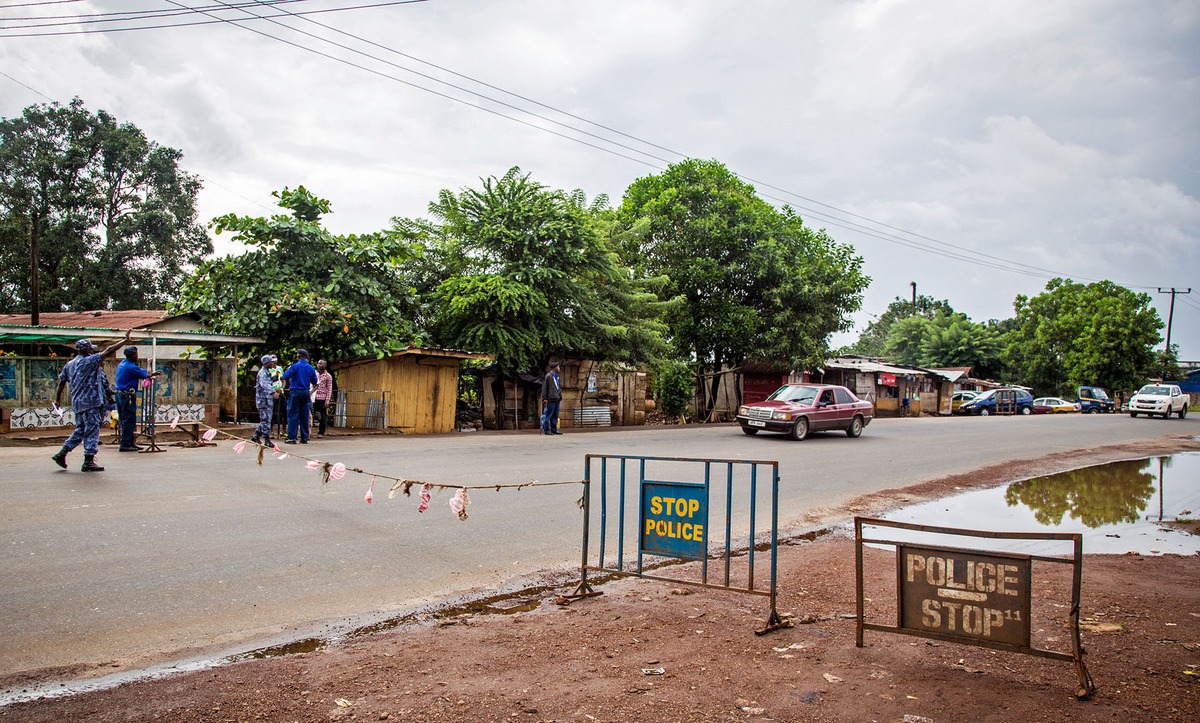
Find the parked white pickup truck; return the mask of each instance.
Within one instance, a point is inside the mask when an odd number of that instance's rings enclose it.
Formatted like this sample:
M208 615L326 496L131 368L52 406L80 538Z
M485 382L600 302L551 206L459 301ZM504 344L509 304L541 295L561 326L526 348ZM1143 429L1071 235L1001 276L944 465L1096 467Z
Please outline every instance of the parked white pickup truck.
M1140 413L1148 416L1161 415L1164 419L1168 418L1173 414L1177 414L1181 420L1186 417L1190 397L1182 391L1178 385L1163 383L1159 384L1150 384L1143 387L1129 400L1128 410L1131 417L1137 417Z

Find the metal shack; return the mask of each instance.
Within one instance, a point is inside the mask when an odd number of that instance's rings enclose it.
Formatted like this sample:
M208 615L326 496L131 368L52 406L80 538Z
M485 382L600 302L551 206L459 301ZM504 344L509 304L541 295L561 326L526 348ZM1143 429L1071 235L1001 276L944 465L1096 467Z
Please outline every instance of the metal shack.
M334 410L335 419L344 418L344 426L350 428L398 429L402 432L420 434L454 431L461 360L491 360L488 354L445 349L407 347L382 358L370 357L331 361L330 368L337 376L339 409Z

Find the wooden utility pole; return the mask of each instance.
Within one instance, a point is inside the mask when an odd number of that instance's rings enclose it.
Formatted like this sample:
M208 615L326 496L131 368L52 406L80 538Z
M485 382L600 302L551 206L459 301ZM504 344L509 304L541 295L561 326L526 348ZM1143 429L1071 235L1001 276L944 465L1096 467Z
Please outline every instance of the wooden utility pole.
M915 317L918 313L917 304L916 283L915 281L910 282L912 298L912 312Z
M1169 293L1171 296L1168 319L1166 341L1166 354L1171 355L1171 338L1172 332L1173 314L1175 302L1175 298L1177 294L1182 294L1186 295L1191 293L1192 289L1190 287L1186 290L1180 291L1174 288L1167 290L1160 287L1157 293Z
M32 326L38 326L40 322L39 310L40 302L39 261L40 219L38 212L34 211L32 215L32 223L30 239L31 275L30 297L31 311L31 317L30 322Z

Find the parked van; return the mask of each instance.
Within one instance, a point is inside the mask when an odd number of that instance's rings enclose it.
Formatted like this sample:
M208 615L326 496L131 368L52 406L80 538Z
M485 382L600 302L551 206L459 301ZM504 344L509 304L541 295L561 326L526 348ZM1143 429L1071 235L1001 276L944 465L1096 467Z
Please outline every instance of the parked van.
M1106 392L1103 388L1091 386L1082 386L1077 389L1077 398L1082 412L1091 414L1100 413L1114 413L1116 409L1115 402L1109 398Z

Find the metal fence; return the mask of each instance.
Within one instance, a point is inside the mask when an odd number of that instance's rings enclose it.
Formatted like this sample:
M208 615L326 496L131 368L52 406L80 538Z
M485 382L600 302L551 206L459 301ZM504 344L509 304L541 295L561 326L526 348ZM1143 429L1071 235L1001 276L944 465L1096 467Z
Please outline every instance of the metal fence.
M330 423L333 427L361 429L384 429L388 428L387 392L382 390L339 390L335 392L330 417Z
M631 576L770 597L770 609L766 624L758 634L786 626L776 611L779 471L777 461L680 458L598 454L586 454L583 498L584 520L580 581L574 595L580 597L596 594L588 583L588 571ZM666 575L665 565L673 559L699 561L698 580L695 574ZM769 580L765 586L756 580L758 552L765 547L769 552ZM758 540L760 515L770 515L765 541ZM723 527L723 536L712 535L713 523ZM716 575L710 574L710 564L716 562ZM598 500L593 500L593 486L598 487Z

